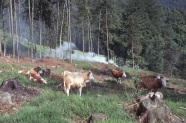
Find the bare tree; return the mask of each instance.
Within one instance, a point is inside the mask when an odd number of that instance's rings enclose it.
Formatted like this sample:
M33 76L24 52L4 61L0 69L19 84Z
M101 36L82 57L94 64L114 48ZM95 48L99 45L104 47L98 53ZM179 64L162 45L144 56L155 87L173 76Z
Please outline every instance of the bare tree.
M68 0L66 1L67 11L67 16L68 20L67 18L68 22L67 20L68 26L68 45L69 55L70 63L72 63L71 52L71 26L70 19L71 21L70 16L70 0Z
M33 23L34 9L34 0L32 2L32 6L31 8L31 4L30 0L28 0L29 8L29 28L30 30L29 41L31 53L31 58L33 58ZM29 50L28 51L28 56L29 54ZM27 48L29 49L29 47Z
M65 3L63 7L62 18L60 28L60 34L59 41L60 39L60 44L61 46L62 42L63 28L64 19L65 11ZM62 60L63 58L63 49L61 52L62 56Z
M20 50L19 46L21 37L21 2L22 1L18 0L19 7L17 8L19 8L18 13L18 27L19 25L18 30L18 35L17 42L18 40L17 51L18 61L19 63L20 54Z
M18 37L17 24L17 9L15 0L14 1L14 15L15 29L15 37L16 47L17 57L18 55ZM17 58L17 62L19 62L19 58Z
M107 6L106 9L106 29L107 41L106 40L107 44L107 60L109 60L109 39L108 32L109 34L108 27L108 15Z
M100 42L99 38L100 34L100 27L101 23L100 25L101 19L101 10L99 14L99 18L98 31L98 46L97 51L98 49L98 56L99 54Z
M85 40L84 27L84 21L82 19L82 35L83 45L82 43L83 47L83 55L85 51Z
M42 17L42 4L41 6L39 16L39 21L40 29L39 33L40 31L40 59L42 56L41 57L41 52L42 40L42 19L41 21Z
M5 20L4 16L5 12L4 14L5 9L4 11L4 6L2 4L1 7L2 11L1 9L2 13L2 17L3 27L3 34L4 48L4 56L6 56L6 46L5 33L5 22L4 18ZM2 49L1 50L2 52Z
M10 12L9 10L10 20L10 29L11 27L10 35L12 43L12 54L14 59L15 55L15 47L14 42L15 44L14 39L14 31L13 18L13 9L12 0L9 1L9 6L10 10L9 8Z

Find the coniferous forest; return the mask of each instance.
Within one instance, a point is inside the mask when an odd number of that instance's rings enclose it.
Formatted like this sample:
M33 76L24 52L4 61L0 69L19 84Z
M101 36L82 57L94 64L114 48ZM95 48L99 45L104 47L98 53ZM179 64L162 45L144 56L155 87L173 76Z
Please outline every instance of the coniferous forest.
M77 48L83 52L94 52L97 54L101 54L106 56L107 60L114 59L118 64L122 63L134 68L137 66L141 69L167 74L165 75L177 77L186 78L186 4L185 0L0 0L0 50L4 56L8 54L12 54L12 57L19 58L21 54L25 53L30 57L35 58L36 44L40 46L40 48L46 46L54 49L60 45L65 41L75 43ZM27 45L27 50L22 44L24 41ZM41 50L38 56L42 57ZM69 45L69 51L71 51L71 45Z

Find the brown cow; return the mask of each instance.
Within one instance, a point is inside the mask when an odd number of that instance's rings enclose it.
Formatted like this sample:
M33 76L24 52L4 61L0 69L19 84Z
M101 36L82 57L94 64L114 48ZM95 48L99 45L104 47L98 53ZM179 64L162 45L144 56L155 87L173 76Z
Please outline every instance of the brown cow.
M127 77L126 76L126 75L124 71L112 69L112 72L111 70L113 77L117 79L117 83L118 81L119 79L121 84L121 78Z
M85 87L87 82L94 80L94 78L92 72L90 71L87 72L85 71L76 72L64 71L62 75L63 75L64 83L64 89L65 93L69 96L69 92L71 88L77 88L79 89L79 93L81 97L82 88Z
M156 91L161 88L166 88L166 81L167 81L165 77L158 76L148 75L147 76L143 76L139 77L140 81L139 79L140 82L136 85L136 88L138 93L139 89L144 88L144 89L153 90L154 92L158 92Z

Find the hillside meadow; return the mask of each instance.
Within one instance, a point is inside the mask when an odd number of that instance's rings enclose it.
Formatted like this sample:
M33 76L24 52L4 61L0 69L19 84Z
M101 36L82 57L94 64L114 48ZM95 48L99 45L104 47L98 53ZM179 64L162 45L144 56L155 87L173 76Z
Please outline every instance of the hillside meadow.
M157 73L146 71L140 71L125 67L119 67L126 72L127 76L120 84L113 79L105 80L105 78L113 77L109 74L110 70L105 72L105 67L111 69L117 67L112 65L94 62L80 61L73 60L73 64L58 60L59 63L57 65L60 67L53 68L49 65L55 65L55 60L57 59L52 59L53 62L51 64L47 63L47 65L42 65L42 68L51 67L53 73L60 74L65 70L76 71L83 69L86 70L92 70L95 77L95 82L101 86L88 86L83 89L81 97L77 94L75 90L70 91L70 96L67 96L63 91L63 90L56 87L60 83L44 76L48 83L47 85L32 82L24 75L18 73L17 71L23 66L27 69L30 69L37 65L41 65L39 62L27 60L20 62L22 63L11 62L11 60L5 61L1 60L0 68L3 72L1 73L0 80L0 84L4 79L16 77L20 84L26 87L33 87L38 89L42 93L38 96L33 97L28 101L21 101L18 107L16 107L16 110L10 109L10 111L1 113L0 118L1 123L54 123L71 123L86 122L86 119L93 113L103 113L107 115L107 123L133 123L137 122L136 118L125 109L124 105L130 102L142 94L146 94L150 91L143 91L137 94L134 85L134 80L140 73L155 74ZM174 90L170 90L161 90L164 96L163 100L173 113L186 119L186 110L179 108L182 107L186 107L186 94L181 94ZM185 89L186 85L186 81L177 79L170 78L169 84L173 84L182 89Z

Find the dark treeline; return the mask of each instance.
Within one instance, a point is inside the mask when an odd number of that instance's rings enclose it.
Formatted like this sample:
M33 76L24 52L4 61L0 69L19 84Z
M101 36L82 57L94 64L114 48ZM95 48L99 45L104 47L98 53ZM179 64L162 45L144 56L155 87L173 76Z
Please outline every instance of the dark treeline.
M40 47L47 46L54 49L65 41L71 42L75 43L79 50L86 52L94 52L98 54L103 54L107 56L107 60L112 59L116 60L117 63L122 63L130 66L134 68L138 67L142 69L146 69L157 72L164 73L171 76L186 78L186 11L186 5L184 0L178 0L175 5L175 0L163 0L165 1L157 0L0 0L0 34L1 42L0 51L3 51L5 56L8 53L19 59L19 55L26 52L31 58L35 57L36 44L40 44ZM28 45L28 49L25 52L25 47L23 47L22 42L24 42ZM69 52L69 58L71 58L71 53ZM42 57L41 50L39 56ZM69 46L69 51L71 47Z

